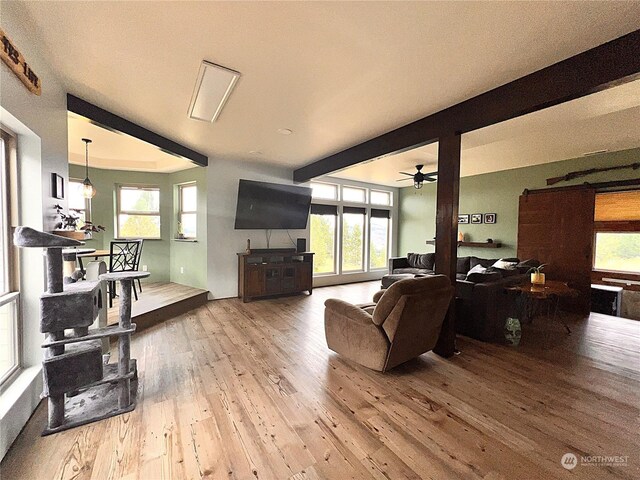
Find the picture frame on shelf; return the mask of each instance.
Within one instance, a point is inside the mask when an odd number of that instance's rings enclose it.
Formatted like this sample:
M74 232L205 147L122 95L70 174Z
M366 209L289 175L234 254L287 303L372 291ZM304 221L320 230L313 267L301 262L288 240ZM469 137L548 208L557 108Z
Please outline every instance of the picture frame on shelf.
M471 214L471 224L482 224L483 222L483 214L479 213L475 213L477 214Z
M59 175L55 173L51 173L51 194L53 198L60 199L64 199L64 178Z
M462 215L458 215L458 224L468 224L469 222L469 214L460 214Z
M496 224L497 222L497 214L495 213L485 213L483 219L485 224Z

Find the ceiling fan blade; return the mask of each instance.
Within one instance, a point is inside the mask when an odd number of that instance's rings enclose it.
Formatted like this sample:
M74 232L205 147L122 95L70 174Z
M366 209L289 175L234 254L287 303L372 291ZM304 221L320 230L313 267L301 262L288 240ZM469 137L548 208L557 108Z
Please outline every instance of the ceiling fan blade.
M437 176L438 172L437 171L433 171L435 172L424 173L424 175L429 176Z
M404 172L398 172L398 173L410 176L414 177L413 176L415 175L410 173Z
M396 180L396 181L400 181L413 180L409 178L404 178Z

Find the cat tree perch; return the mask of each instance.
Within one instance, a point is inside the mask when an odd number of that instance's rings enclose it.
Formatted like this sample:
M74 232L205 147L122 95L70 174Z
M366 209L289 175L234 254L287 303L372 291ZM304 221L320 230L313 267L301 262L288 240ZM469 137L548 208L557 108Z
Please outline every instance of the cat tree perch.
M137 387L137 361L130 358L131 335L137 327L131 323L131 289L133 280L150 276L148 272L119 272L100 275L99 281L83 281L63 285L63 248L75 247L84 244L79 241L42 232L26 227L17 227L14 236L14 245L24 248L46 248L47 270L47 290L40 298L41 316L40 329L45 335L43 369L44 388L43 395L48 399L48 423L42 435L54 433L131 411L135 408ZM119 320L118 325L89 329L106 305L101 294L102 283L106 281L119 281L121 286ZM117 363L103 365L101 339L117 336L119 357Z

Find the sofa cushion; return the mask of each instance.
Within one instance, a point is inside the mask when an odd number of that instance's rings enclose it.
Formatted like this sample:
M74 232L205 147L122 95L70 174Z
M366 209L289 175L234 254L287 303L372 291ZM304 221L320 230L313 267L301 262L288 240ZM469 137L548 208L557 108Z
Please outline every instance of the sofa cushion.
M465 280L467 275L468 274L462 273L457 273L456 275L456 279L459 280Z
M393 270L392 274L434 274L433 270L426 269L424 268L398 268Z
M434 270L435 253L420 254L414 253L407 253L407 260L410 266L410 267L429 270Z
M471 269L477 265L481 265L486 268L488 268L492 266L499 259L483 259L478 257L472 256L470 258L470 269Z
M458 257L457 259L457 263L456 272L459 274L467 274L471 268L470 263L470 259L472 258L468 256L466 257Z
M505 269L494 267L489 267L486 271L485 273L498 273L502 276L501 277L505 278L513 276L520 275L520 272L516 269Z
M496 268L502 270L515 270L519 262L520 261L516 258L507 258L503 259L501 258L492 265L493 268Z
M500 272L495 271L489 272L488 271L484 273L469 273L466 278L466 281L474 283L489 283L498 281L503 278Z

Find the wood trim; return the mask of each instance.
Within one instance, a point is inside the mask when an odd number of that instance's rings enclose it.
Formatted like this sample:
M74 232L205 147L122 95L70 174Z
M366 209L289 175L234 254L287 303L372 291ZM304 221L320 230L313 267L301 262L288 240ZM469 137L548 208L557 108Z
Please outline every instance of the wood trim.
M200 166L208 166L208 157L187 147L158 134L132 122L68 93L67 96L67 110L82 116L88 119L92 122L104 128L127 134L153 145L165 152L176 156L185 158Z
M594 222L594 232L640 232L640 220L635 221L612 221Z
M438 112L295 170L293 176L294 182L303 182L369 160L382 157L434 142L445 135L465 133L556 105L640 78L640 29L542 69Z
M621 287L625 290L634 291L640 291L640 285L635 285L633 284L629 285L622 283L605 281L603 278L610 278L622 280L629 280L637 282L640 282L640 274L625 273L621 272L598 270L592 270L591 277L593 283Z

